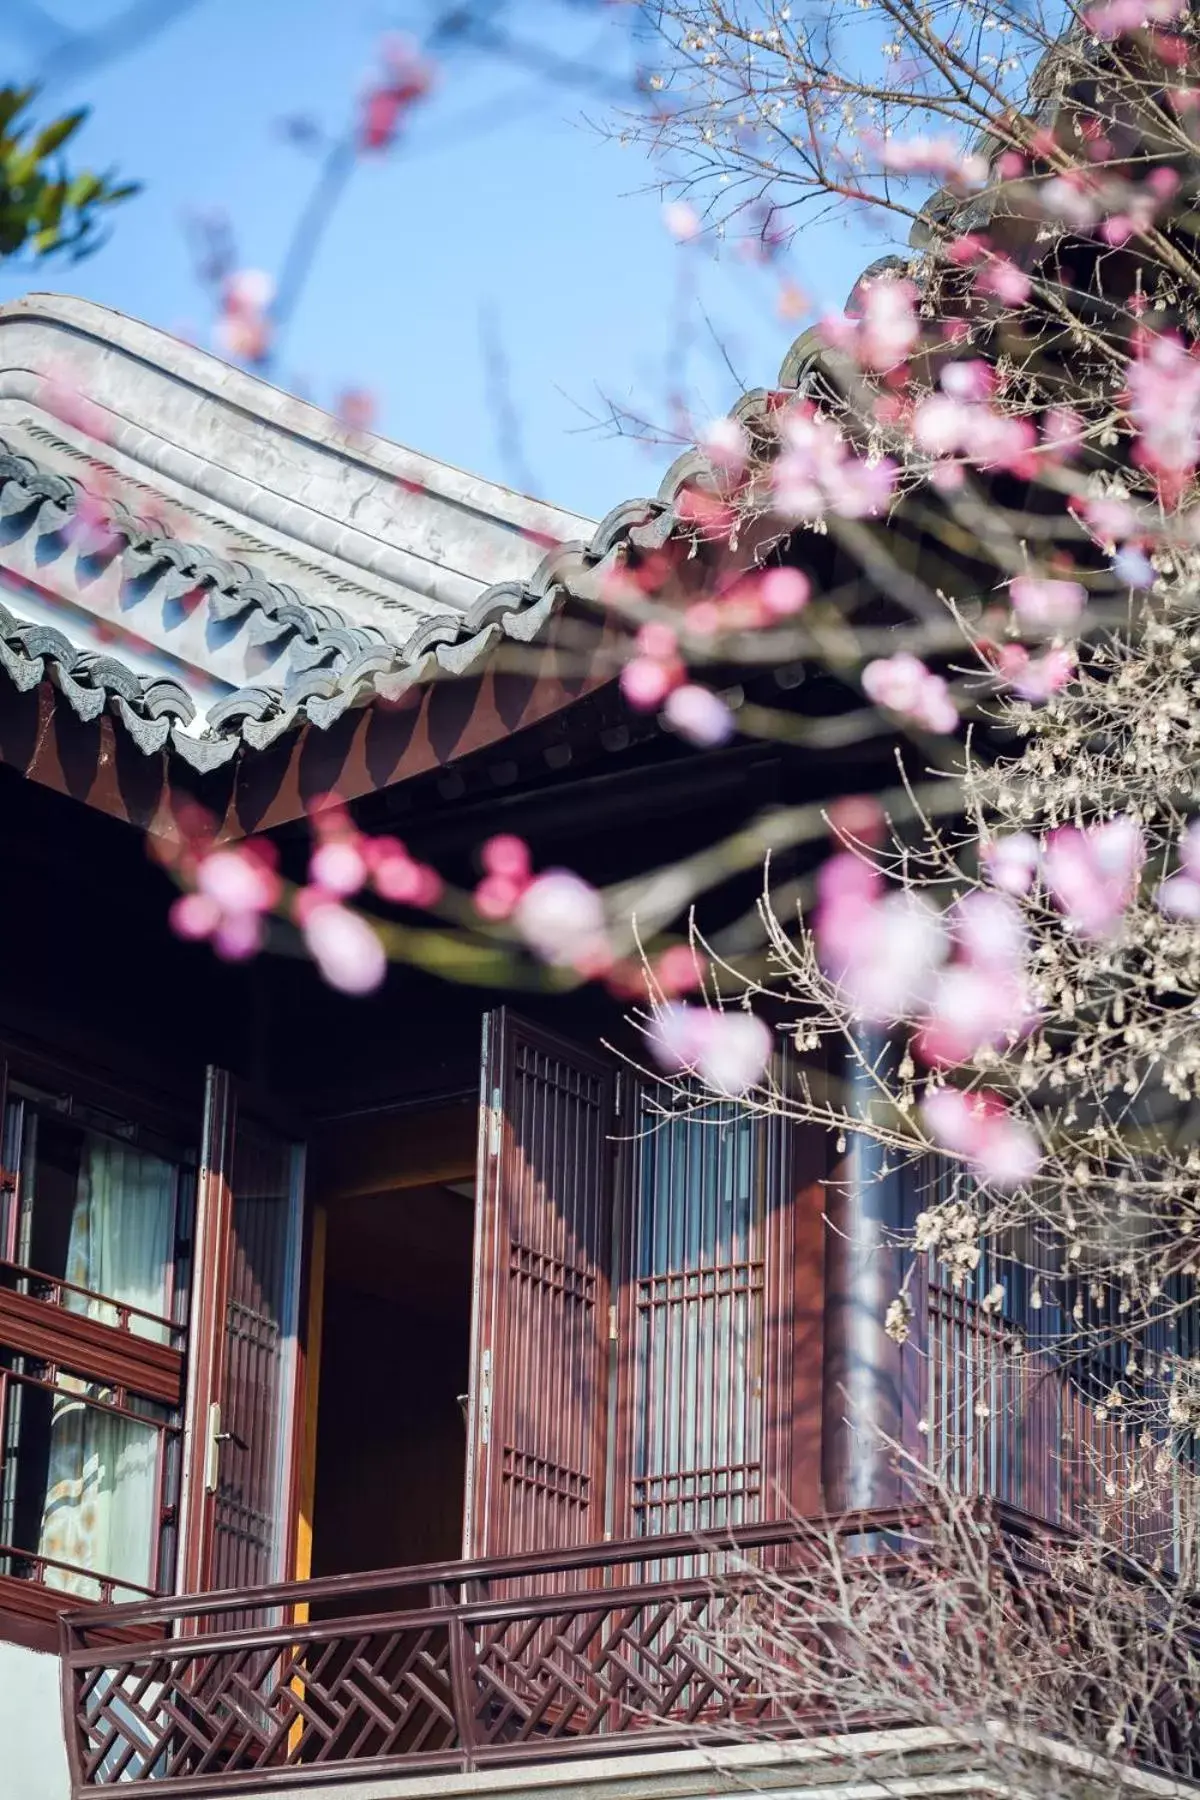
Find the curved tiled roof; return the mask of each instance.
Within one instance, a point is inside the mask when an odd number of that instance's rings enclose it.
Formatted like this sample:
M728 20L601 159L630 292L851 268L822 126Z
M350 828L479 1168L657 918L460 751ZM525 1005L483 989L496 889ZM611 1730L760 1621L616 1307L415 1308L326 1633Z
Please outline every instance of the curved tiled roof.
M203 772L265 747L299 724L327 728L350 708L399 698L413 685L479 670L503 640L533 643L563 604L595 597L598 576L630 546L653 550L686 523L678 503L684 487L713 473L699 450L687 450L669 468L655 497L623 501L595 525L377 440L348 437L331 418L162 333L81 301L34 295L0 311L0 596L0 668L22 690L49 678L81 720L110 709L146 754L169 749ZM819 340L809 331L786 356L778 385L795 390L819 356ZM742 394L732 415L751 427L765 423L776 388ZM222 549L174 535L159 517L164 507L219 537ZM184 395L197 415L186 433L176 429L171 404ZM86 401L79 412L52 397L62 386ZM95 505L97 491L144 499L144 512L118 497ZM220 431L224 409L241 435ZM21 326L22 355L6 353Z

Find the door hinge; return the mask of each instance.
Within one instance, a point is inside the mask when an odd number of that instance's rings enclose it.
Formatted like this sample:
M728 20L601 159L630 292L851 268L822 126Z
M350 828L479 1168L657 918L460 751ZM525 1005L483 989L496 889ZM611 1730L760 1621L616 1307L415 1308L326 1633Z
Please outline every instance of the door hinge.
M502 1138L503 1113L500 1090L498 1088L493 1091L489 1125L489 1155L494 1156L499 1154Z
M618 1074L615 1081L614 1088L613 1114L615 1119L620 1119L622 1115L623 1103L623 1090L624 1082L622 1076Z
M618 1340L618 1309L615 1304L609 1306L609 1341L615 1344Z
M492 1354L489 1346L482 1351L480 1361L479 1435L481 1445L488 1445L490 1438L490 1427L492 1396Z

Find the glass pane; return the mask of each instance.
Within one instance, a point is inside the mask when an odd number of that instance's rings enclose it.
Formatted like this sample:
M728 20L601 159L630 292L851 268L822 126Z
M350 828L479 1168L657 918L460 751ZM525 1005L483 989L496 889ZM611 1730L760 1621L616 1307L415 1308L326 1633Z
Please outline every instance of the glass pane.
M33 1379L31 1360L3 1354L8 1373L3 1479L0 1483L0 1534L11 1551L24 1552L29 1561L10 1553L5 1559L12 1574L40 1574L46 1584L88 1600L102 1597L99 1575L116 1580L113 1599L131 1598L153 1587L160 1518L160 1464L162 1433L151 1419L132 1418L94 1403L110 1398L109 1391L62 1374L53 1388ZM147 1412L166 1418L164 1411L145 1402ZM39 1572L32 1559L50 1559Z
M677 1119L644 1121L634 1275L636 1351L633 1480L635 1531L646 1535L715 1527L759 1517L762 1503L763 1257L763 1124L733 1103L713 1102Z
M127 1328L136 1335L166 1342L168 1327L141 1312L164 1316L170 1309L175 1230L176 1169L158 1156L52 1115L32 1112L27 1119L23 1175L24 1221L19 1259L30 1268L141 1311L127 1314ZM64 1297L65 1307L114 1326L124 1322L115 1304L69 1292Z

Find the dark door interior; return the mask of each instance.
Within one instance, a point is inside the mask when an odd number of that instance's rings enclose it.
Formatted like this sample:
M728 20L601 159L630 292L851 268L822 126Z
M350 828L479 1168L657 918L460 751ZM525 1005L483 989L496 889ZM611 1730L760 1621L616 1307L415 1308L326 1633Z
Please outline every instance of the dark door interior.
M339 1200L328 1208L325 1288L313 1525L313 1576L449 1560L460 1554L465 1474L465 1424L461 1401L468 1384L474 1184L437 1182Z

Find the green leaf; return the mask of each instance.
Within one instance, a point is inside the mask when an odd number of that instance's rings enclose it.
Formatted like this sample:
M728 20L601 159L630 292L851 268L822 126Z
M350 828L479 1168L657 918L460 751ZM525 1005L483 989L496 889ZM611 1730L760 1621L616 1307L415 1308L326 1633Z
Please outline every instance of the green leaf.
M59 148L77 131L88 115L88 108L81 108L58 119L42 130L34 140L33 151L36 158L41 160Z
M104 180L91 172L85 171L72 178L67 189L67 202L71 207L82 208L105 195Z
M19 88L12 86L0 87L0 133L5 132L10 124L25 110L34 96L36 90L32 87Z

